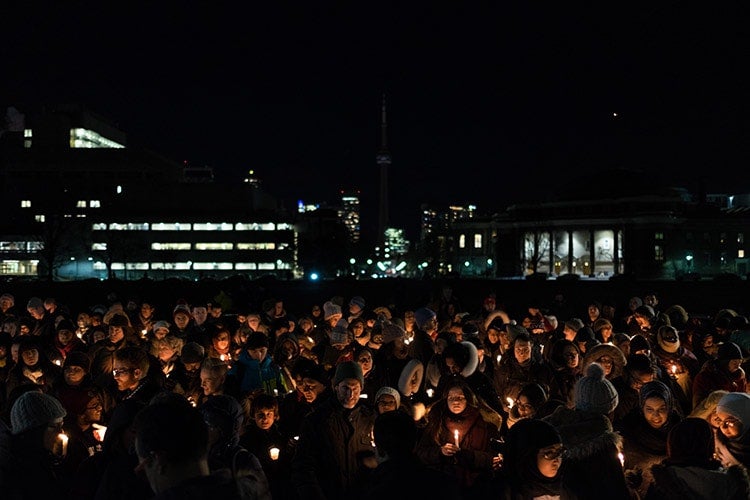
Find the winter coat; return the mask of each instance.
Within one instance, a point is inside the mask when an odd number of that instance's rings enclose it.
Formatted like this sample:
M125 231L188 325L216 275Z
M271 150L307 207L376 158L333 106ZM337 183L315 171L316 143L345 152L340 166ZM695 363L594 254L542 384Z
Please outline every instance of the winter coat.
M515 401L520 391L526 384L534 382L542 386L548 393L553 379L553 375L551 367L545 362L541 362L531 359L523 365L519 364L512 352L503 358L495 373L495 378L494 382L497 394L504 407L504 415L509 409L507 405L508 398Z
M254 500L270 497L259 494L256 486L249 477L239 478L236 482L229 469L224 469L213 472L209 475L188 479L177 485L154 496L151 500L202 500L206 499L237 500Z
M228 379L233 379L241 395L246 395L256 390L261 390L265 393L271 395L284 395L287 391L282 379L280 370L268 355L260 362L251 358L247 350L243 350L240 354L238 359L227 374ZM275 389L278 393L273 393Z
M685 466L657 464L652 467L653 483L643 498L647 500L747 500L750 496L750 480L744 467L740 466L732 466L725 470L695 466Z
M335 396L328 399L304 419L300 436L291 466L291 481L301 500L315 499L342 500L356 497L355 491L362 486L366 472L363 467L363 458L374 455L372 436L375 413L371 408L360 404L351 410L344 409Z
M747 387L746 374L741 367L735 373L730 373L722 367L727 361L710 360L705 363L698 374L694 378L692 386L692 397L693 407L697 406L709 394L715 390L725 390L731 392L747 392Z
M411 500L415 498L414 490L418 491L421 498L435 500L443 498L454 500L462 499L460 488L453 478L444 473L426 466L415 457L409 456L389 459L378 465L364 488L362 500Z
M566 449L564 484L582 500L599 500L604 498L608 500L620 500L638 498L627 485L623 469L618 457L622 444L622 437L614 432L610 421L605 415L573 409L559 407L550 415L542 419L555 427L561 435L563 444Z

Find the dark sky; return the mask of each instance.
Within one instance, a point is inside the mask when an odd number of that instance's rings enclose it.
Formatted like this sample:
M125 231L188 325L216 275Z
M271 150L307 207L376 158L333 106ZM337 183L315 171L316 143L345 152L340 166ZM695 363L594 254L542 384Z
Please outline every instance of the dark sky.
M750 155L748 126L750 43L747 2L718 2L598 2L583 8L558 5L532 6L533 2L496 2L496 7L439 6L409 2L352 2L356 7L323 8L317 1L293 8L277 6L281 2L247 2L243 7L217 7L215 2L150 2L139 7L117 8L106 2L54 2L39 8L33 1L0 8L3 28L0 104L18 106L78 101L119 124L134 145L142 145L175 159L213 167L222 180L240 179L248 169L254 169L268 191L286 200L335 201L340 187L361 187L366 227L376 225L378 124L381 93L387 95L389 123L391 220L415 233L420 202L441 204L474 202L487 212L509 203L543 199L563 187L566 178L616 167L644 170L649 175L669 175L688 187L705 178L710 190L750 191L746 169Z

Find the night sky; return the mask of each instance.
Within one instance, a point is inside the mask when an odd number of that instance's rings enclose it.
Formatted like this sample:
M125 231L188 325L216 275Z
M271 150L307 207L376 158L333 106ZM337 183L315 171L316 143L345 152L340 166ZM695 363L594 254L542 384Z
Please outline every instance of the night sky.
M485 212L518 202L544 200L565 186L565 179L617 167L641 170L645 179L662 174L691 189L702 179L711 191L750 192L746 170L750 156L747 117L750 88L747 67L750 62L747 2L621 2L602 2L582 8L526 2L477 9L459 4L450 8L410 2L353 2L357 7L324 8L318 2L292 8L273 2L248 2L243 7L219 8L212 2L160 2L117 8L106 2L56 2L39 9L33 1L0 8L3 28L0 104L19 107L77 101L120 125L133 146L144 146L177 160L213 167L221 180L239 180L253 168L269 192L293 205L296 200L335 202L340 187L362 188L364 227L376 226L378 173L374 158L378 145L381 94L387 97L389 146L394 161L390 172L391 220L416 236L419 203L475 203Z

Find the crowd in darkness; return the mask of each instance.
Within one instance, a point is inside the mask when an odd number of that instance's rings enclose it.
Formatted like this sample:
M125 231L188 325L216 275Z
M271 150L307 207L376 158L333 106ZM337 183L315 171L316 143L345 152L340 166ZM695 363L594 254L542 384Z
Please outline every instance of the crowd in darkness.
M742 312L730 308L694 312L676 303L664 304L655 290L621 299L622 308L596 297L574 299L588 304L579 311L560 293L546 301L486 295L477 303L464 303L448 285L418 307L370 303L365 295L335 296L290 312L282 297L266 297L226 312L214 298L123 299L111 293L105 301L72 311L62 296L16 297L11 290L0 296L0 497L11 499L122 499L233 498L294 500L404 498L425 495L438 498L571 499L750 499L750 400L745 372L750 355L750 324Z

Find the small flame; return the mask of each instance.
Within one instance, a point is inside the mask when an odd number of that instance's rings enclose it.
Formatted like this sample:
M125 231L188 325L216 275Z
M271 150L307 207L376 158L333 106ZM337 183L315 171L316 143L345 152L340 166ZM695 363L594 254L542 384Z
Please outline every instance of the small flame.
M511 397L507 397L506 400L508 404L509 409L512 409L514 405L514 401Z
M620 452L619 454L618 452L618 458L620 462L622 467L624 467L624 463L625 459L624 454Z
M434 390L432 388L428 388L426 391L427 394L429 398L432 398L434 394Z

